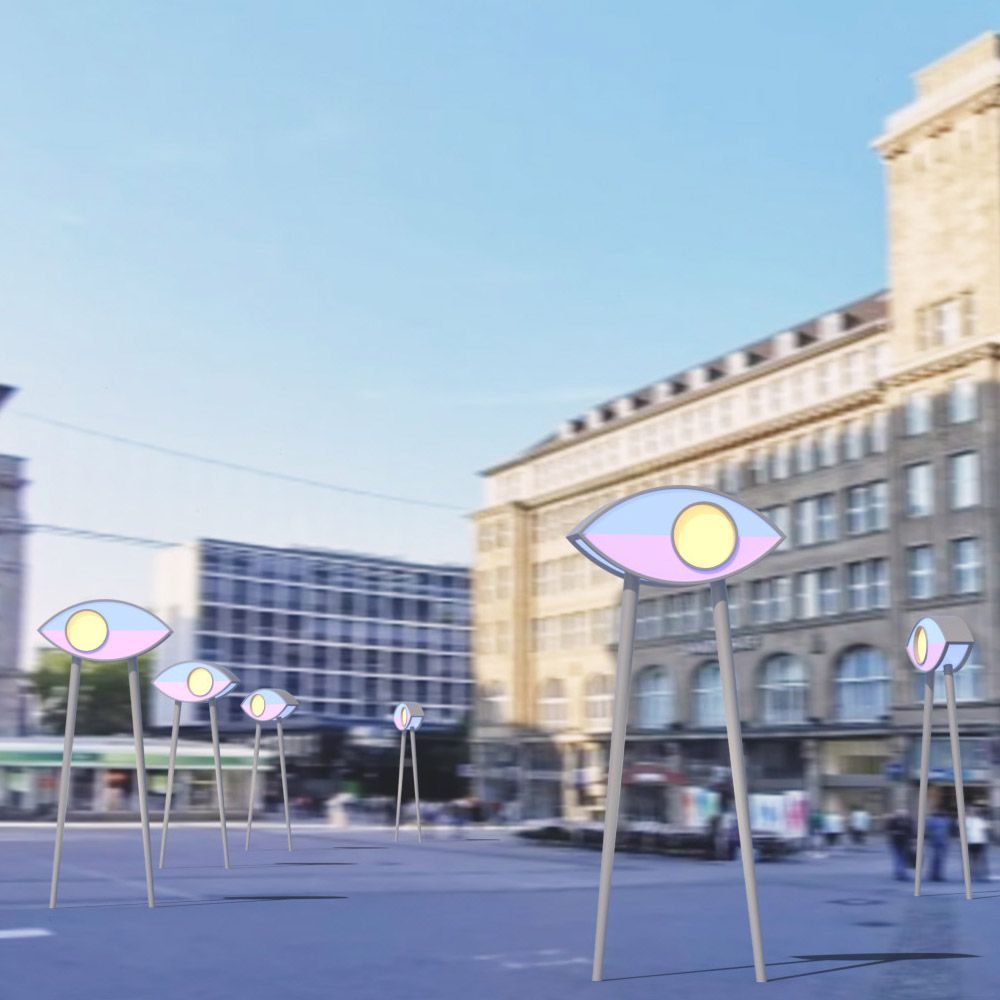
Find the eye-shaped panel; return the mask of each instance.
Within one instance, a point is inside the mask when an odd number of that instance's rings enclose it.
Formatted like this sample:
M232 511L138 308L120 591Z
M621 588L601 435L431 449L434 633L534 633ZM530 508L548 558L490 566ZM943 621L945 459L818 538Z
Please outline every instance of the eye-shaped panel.
M937 618L925 617L919 620L911 631L906 647L907 655L916 668L924 672L932 671L938 667L950 667L957 672L969 658L974 642L972 634L965 622L957 616L941 616Z
M43 624L38 630L44 638L58 648L74 656L92 661L105 662L124 660L144 654L161 643L170 635L172 630L155 615L133 604L115 600L96 600L75 605L62 611Z
M161 672L151 683L163 694L177 701L186 702L205 702L219 698L231 691L237 685L237 678L225 668L195 661L172 664Z
M250 693L241 704L242 709L253 721L264 722L286 718L294 712L299 705L299 700L283 689L260 688Z
M422 723L424 714L422 707L414 703L401 703L396 706L393 716L394 724L399 731L415 730L419 729Z
M571 544L600 567L620 577L631 575L652 584L692 584L728 577L755 563L783 540L784 534L769 520L756 511L721 493L692 487L661 487L639 493L611 503L588 517L567 536Z

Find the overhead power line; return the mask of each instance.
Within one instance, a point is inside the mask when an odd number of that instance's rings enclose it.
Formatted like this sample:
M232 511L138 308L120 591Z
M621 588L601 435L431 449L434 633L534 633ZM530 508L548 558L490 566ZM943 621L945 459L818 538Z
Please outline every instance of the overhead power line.
M15 518L0 519L0 531L32 533L39 532L94 541L111 542L136 546L161 549L176 547L179 543L144 537L43 523L23 522Z
M465 514L467 509L457 505L347 486L326 481L303 477L199 454L95 429L37 414L14 410L10 415L88 436L149 451L154 453L271 479L343 494Z

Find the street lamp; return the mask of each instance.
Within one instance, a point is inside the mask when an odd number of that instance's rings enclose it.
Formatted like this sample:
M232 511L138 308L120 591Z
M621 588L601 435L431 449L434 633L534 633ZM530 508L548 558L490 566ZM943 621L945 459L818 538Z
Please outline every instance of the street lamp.
M727 595L725 579L759 560L783 540L784 534L764 516L726 495L695 487L663 487L644 491L610 503L589 516L567 536L572 545L601 568L623 579L620 634L616 670L616 683L593 966L593 981L601 981L620 797L639 583L657 586L710 584L732 775L756 979L766 981L761 935Z
M415 733L421 726L424 715L422 707L413 703L401 703L396 706L393 716L394 726L401 732L395 832L394 840L398 841L404 768L406 732L410 734L411 755L418 833L418 842L422 842Z

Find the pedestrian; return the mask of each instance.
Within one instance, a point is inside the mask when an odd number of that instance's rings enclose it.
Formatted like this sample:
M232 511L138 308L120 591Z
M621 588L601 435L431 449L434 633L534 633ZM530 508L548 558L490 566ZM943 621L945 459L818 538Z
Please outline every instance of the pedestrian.
M972 877L978 881L984 881L989 879L988 864L988 824L980 809L972 806L966 819L966 829Z
M867 834L870 827L870 815L864 808L859 805L855 805L850 813L849 822L850 835L853 843L857 846L863 846L866 840Z
M893 862L894 879L903 881L907 880L908 854L909 846L912 834L912 824L905 810L897 809L886 825L886 830Z
M927 821L926 834L930 849L930 881L945 881L945 865L950 833L950 821L938 804Z
M826 838L829 847L832 848L838 844L844 831L844 819L842 814L837 809L833 809L826 812L824 817Z

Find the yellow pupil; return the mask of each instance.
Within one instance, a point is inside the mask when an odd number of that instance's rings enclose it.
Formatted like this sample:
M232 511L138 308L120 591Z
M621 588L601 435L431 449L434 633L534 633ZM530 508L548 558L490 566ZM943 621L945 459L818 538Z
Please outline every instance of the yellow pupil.
M928 644L926 630L921 626L917 631L914 644L915 650L915 656L918 663L922 664L926 661Z
M212 676L209 670L203 667L197 667L190 672L187 679L187 685L190 692L197 697L203 697L210 691L213 685L213 681Z
M102 615L92 610L82 610L73 614L67 622L65 630L66 638L70 645L81 652L91 652L102 646L107 639L109 632L108 624Z
M265 708L265 700L261 694L255 694L251 700L250 706L251 712L255 717L259 717L263 712Z
M737 542L736 527L731 517L722 509L714 504L702 502L693 504L682 511L674 523L672 537L675 550L683 562L694 569L711 570L723 565L734 553Z

